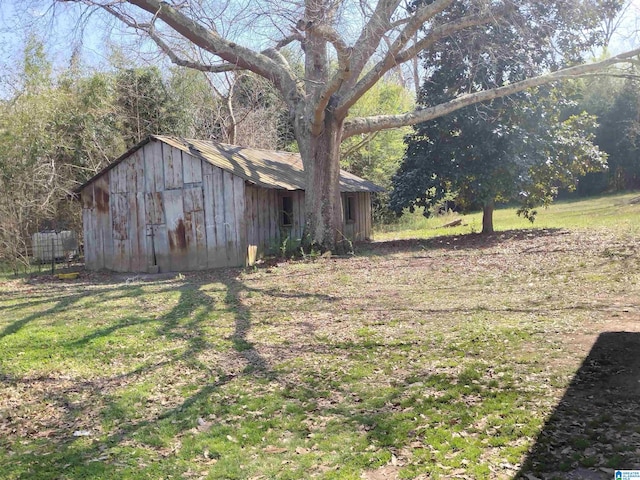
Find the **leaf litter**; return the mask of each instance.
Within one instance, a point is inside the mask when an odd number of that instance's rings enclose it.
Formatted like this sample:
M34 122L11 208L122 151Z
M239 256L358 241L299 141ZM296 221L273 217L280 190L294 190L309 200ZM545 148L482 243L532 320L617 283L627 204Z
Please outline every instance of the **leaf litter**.
M0 395L0 440L12 459L35 469L33 453L49 455L53 467L79 468L83 455L125 472L127 455L147 465L187 465L182 476L225 478L239 457L245 465L238 478L278 477L288 472L307 472L316 477L335 475L335 468L355 469L365 478L571 478L577 475L608 475L608 468L634 468L640 455L639 408L632 386L640 380L639 368L632 354L640 327L638 240L609 231L536 230L372 244L353 258L326 258L310 262L283 262L255 271L226 270L129 281L105 274L83 274L80 281L60 292L50 281L10 281L0 287L14 295L0 297L0 306L11 308L0 329L12 328L21 348L9 344L12 335L3 337L2 388ZM68 358L39 363L26 363L34 347L15 325L33 316L24 328L47 328L71 314L85 331L67 340ZM109 361L82 364L80 349L107 328L116 334L124 317L147 326L122 336L104 333L107 345L94 348ZM80 320L91 311L93 298L112 311L94 329ZM144 356L125 349L142 330L146 338ZM66 445L71 437L86 443L79 457L72 455ZM42 304L21 306L27 298L40 299ZM56 307L60 295L70 303ZM608 338L605 333L629 333Z

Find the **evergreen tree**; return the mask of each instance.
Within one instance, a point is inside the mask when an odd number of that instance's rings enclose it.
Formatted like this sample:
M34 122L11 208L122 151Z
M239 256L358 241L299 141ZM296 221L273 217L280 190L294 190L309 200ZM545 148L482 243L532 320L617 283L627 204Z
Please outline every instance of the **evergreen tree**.
M452 194L463 209L481 207L484 211L483 232L493 232L493 209L497 201L520 201L522 214L532 220L535 216L534 206L549 202L557 192L558 187L574 185L576 176L604 167L606 156L591 143L595 126L594 118L585 114L562 118L562 111L569 106L564 93L554 89L539 89L465 108L414 127L414 133L406 138L407 150L400 169L393 181L392 206L399 213L406 207L426 206L425 215L430 207ZM518 34L511 29L494 24L481 32L470 33L467 38L443 41L440 46L424 55L424 64L430 68L429 75L420 92L418 103L424 105L445 102L457 97L515 82L538 73L541 68L553 68L558 62L542 45L529 49L518 48ZM574 52L568 51L567 58L571 61Z

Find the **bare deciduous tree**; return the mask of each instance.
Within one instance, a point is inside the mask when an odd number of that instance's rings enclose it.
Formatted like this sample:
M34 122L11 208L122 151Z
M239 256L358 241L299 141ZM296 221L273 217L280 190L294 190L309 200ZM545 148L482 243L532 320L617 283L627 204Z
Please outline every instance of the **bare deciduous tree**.
M584 33L595 31L598 21L605 17L604 8L619 9L622 2L601 2L593 0L559 0L544 2L530 0L427 0L412 2L389 0L350 2L342 0L301 0L241 2L237 1L131 0L56 0L80 4L105 12L152 41L175 64L207 72L250 71L270 81L280 93L287 105L307 177L305 242L329 249L336 248L336 232L342 216L338 188L340 142L350 136L424 122L477 102L487 101L546 83L596 72L608 66L632 59L640 50L633 50L597 63L578 64L576 52L583 51L597 39ZM547 62L549 73L489 90L459 96L453 100L397 115L382 115L365 118L349 118L349 110L374 84L398 66L411 64L419 53L463 31L481 29L489 23L497 23L507 29L520 29L523 49L531 49L530 62ZM304 72L298 72L281 51L286 46L303 52ZM513 67L526 69L526 64Z

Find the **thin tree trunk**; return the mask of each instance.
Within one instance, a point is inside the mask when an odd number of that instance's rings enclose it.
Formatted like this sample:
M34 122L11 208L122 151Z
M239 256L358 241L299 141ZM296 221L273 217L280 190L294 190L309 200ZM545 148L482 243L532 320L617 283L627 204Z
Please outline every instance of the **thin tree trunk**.
M322 251L342 252L347 247L345 239L342 234L343 217L339 186L339 151L342 129L342 121L335 118L328 113L324 122L325 128L318 136L313 136L308 128L298 128L296 134L305 171L306 181L305 202L305 225L303 237L303 245L304 249L318 248Z
M495 207L495 203L493 199L492 199L485 202L483 208L483 218L482 222L483 226L482 231L483 234L494 233L493 220L493 214Z

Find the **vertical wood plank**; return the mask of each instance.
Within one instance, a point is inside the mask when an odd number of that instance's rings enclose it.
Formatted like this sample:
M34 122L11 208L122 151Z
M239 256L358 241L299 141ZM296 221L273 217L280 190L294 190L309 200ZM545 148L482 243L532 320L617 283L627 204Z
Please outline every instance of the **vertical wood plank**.
M184 212L196 212L204 210L203 199L203 193L201 188L197 187L190 188L184 188Z
M361 241L366 241L369 237L368 223L370 217L367 206L368 194L367 192L361 192L361 198L363 217L363 223L362 236Z
M246 192L245 215L248 223L247 228L247 242L249 246L256 245L256 239L255 218L253 214L255 206L255 194L258 188L251 186L247 186L245 192Z
M237 176L233 176L234 187L233 190L234 191L233 204L235 208L236 230L236 234L237 242L235 250L236 250L236 266L243 266L247 264L246 251L247 253L247 220L245 216L245 180L242 178Z
M358 205L358 217L359 221L358 230L358 236L357 241L363 241L364 239L366 222L365 215L365 201L363 192L359 192L357 195Z
M152 141L144 146L140 152L144 159L145 188L145 192L158 192L164 190L164 181L163 164L161 143L157 141Z
M167 225L163 224L151 226L153 234L152 240L155 253L156 263L159 272L167 272L172 271L170 258Z
M94 223L93 219L95 215L95 209L89 208L82 208L83 232L84 254L85 265L88 270L96 270L95 247L96 249ZM88 186L92 188L92 185Z
M129 207L126 194L118 193L113 193L111 196L112 241L113 240L112 263L111 270L122 272L129 270L129 254L128 250L129 246L128 238L129 228Z
M207 249L206 248L206 234L204 210L203 199L203 190L199 187L193 188L185 188L183 191L183 200L185 219L185 227L187 254L187 262L189 270L197 270L206 268Z
M269 211L269 217L271 221L272 226L269 230L271 234L271 240L267 246L267 248L271 247L277 249L281 242L280 233L280 219L278 216L278 192L275 190L271 190L271 208Z
M150 264L149 251L147 248L147 239L145 197L143 192L131 193L134 200L136 210L135 215L136 223L132 225L132 238L135 238L135 249L132 245L132 257L134 254L134 248L137 253L137 257L133 257L132 262L132 267L133 271L138 271L142 272L147 271Z
M373 240L373 227L372 222L373 224L372 213L372 197L371 193L366 193L367 203L366 201L367 223L368 226L367 231L367 235L366 240Z
M244 215L247 222L247 265L253 265L257 258L257 249L256 238L255 219L253 215L255 204L255 195L258 188L251 186L245 186L245 211Z
M156 191L155 186L155 177L153 157L153 152L152 144L155 142L151 142L144 146L139 152L142 157L144 176L144 192L152 193Z
M145 192L145 173L144 156L141 148L132 154L129 172L129 184L127 190L130 193Z
M109 177L109 194L113 194L118 192L119 176L119 170L118 165L107 172L105 175Z
M129 257L128 261L129 265L129 271L136 272L142 271L140 264L140 245L138 239L138 213L137 198L135 193L127 193L126 196L129 207L128 240L128 251Z
M225 200L227 193L224 180L223 172L220 168L214 167L212 171L212 179L214 203L215 237L215 251L213 259L209 259L209 261L213 260L213 264L209 263L211 267L225 266L228 265L227 252L227 228L225 216Z
M129 169L132 162L132 158L127 158L120 163L115 169L119 171L116 190L119 193L126 193L128 185L128 179Z
M164 190L177 189L181 189L183 186L183 168L182 151L167 144L161 144L162 149L162 153L164 173Z
M216 232L215 209L214 201L213 178L213 174L211 169L206 169L207 173L203 176L203 202L204 212L205 232L207 256L206 264L209 269L215 266L216 246Z
M355 208L354 216L353 231L353 237L352 241L356 242L360 240L360 235L362 235L362 199L360 193L356 193L353 197L353 208Z
M222 200L224 204L224 212L226 239L226 248L227 266L232 266L238 263L237 255L238 238L235 213L236 211L233 201L235 197L234 192L234 176L230 172L224 171L223 174L224 196Z
M188 269L188 251L186 229L186 224L183 205L183 190L166 190L162 193L166 222L166 226L168 243L169 271L182 271Z
M162 143L158 141L152 141L145 146L145 164L147 165L151 164L152 180L152 187L150 191L155 192L160 192L165 189L164 174L162 150ZM149 155L146 154L148 150Z
M195 261L194 270L203 270L207 268L207 262L208 256L206 238L206 228L204 212L205 211L201 210L192 213L192 217L193 235L195 239Z
M94 190L96 197L96 213L97 217L96 221L97 233L97 255L99 268L112 269L113 241L112 232L111 209L110 193L109 185L110 177L109 172L95 180Z
M266 221L264 209L265 204L266 200L266 190L262 188L258 188L256 191L257 195L255 207L254 212L255 216L256 232L256 244L259 251L263 250L265 239L265 227L269 228L268 227Z
M202 160L189 154L185 152L182 152L183 166L183 176L185 184L190 183L198 183L202 182L203 178L203 164Z
M128 239L128 221L129 207L126 194L118 193L114 193L111 195L112 225L113 238L116 240L124 240Z
M268 243L265 248L267 253L273 253L272 251L275 245L279 244L279 220L277 214L277 199L278 199L276 190L270 188L268 191L269 215L269 239Z
M161 192L144 193L145 199L145 215L147 224L165 224L166 220L164 214L163 197Z

